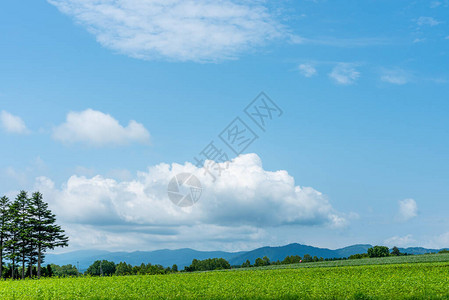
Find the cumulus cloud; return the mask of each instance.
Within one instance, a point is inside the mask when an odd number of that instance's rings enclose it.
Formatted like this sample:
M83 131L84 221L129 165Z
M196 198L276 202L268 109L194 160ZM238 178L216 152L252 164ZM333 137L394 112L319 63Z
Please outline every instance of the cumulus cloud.
M25 134L29 133L29 131L26 126L24 122L21 118L10 113L6 111L2 110L0 114L0 122L1 126L5 131L9 133L20 134Z
M382 75L381 76L381 80L388 83L399 85L403 85L409 82L410 80L410 75L406 72L403 70L397 69L395 70L384 70Z
M227 228L240 234L235 239L255 238L261 233L258 228L289 226L325 226L333 228L347 226L347 220L345 216L335 211L325 196L311 187L301 187L295 184L293 177L283 170L273 172L264 170L260 158L255 154L248 154L234 158L214 183L210 176L190 163L180 164L161 164L151 167L145 172L139 172L133 180L119 181L101 176L95 176L90 178L74 175L59 188L49 179L43 176L37 179L36 188L43 192L51 207L64 222L87 226L115 226L113 230L132 233L143 232L151 236L158 236L166 241L183 239L178 235L183 232L194 231L196 235L191 235L192 240L201 233L200 239L218 239L217 231L226 239L231 237L225 234ZM203 189L201 199L192 207L182 208L175 205L168 199L167 186L172 177L183 172L194 173L201 182Z
M101 45L132 57L143 59L156 59L161 58L180 61L214 61L234 58L243 51L262 45L271 40L278 38L288 38L292 36L286 33L282 25L278 23L261 1L251 0L247 1L225 0L218 1L206 0L117 0L48 0L49 3L55 6L62 12L73 17L80 24L93 34Z
M298 67L302 75L306 77L311 77L317 74L317 71L315 67L310 64L300 64L299 67Z
M359 72L355 69L355 65L350 63L338 63L329 74L330 78L334 80L337 84L344 85L349 85L355 83L355 82L360 76L360 72Z
M405 199L399 201L399 209L397 218L401 221L407 221L417 216L418 212L418 207L416 201L413 199Z
M390 248L395 246L400 247L408 247L413 246L414 243L416 243L416 240L414 240L411 234L409 234L405 236L394 236L384 241L385 244L390 247Z
M417 24L420 26L427 25L432 27L443 23L437 20L432 17L428 17L422 16L417 19Z
M53 134L53 138L64 143L85 143L97 147L109 145L125 145L133 142L142 143L148 143L150 135L146 128L132 119L126 127L120 125L118 121L108 114L90 109L80 112L71 112L67 114L66 122L54 128Z

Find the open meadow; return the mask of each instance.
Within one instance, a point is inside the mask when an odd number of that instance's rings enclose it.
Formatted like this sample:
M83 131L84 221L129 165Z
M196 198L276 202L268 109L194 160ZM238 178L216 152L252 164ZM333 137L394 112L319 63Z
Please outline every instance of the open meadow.
M387 298L414 299L449 299L449 254L415 256L302 264L278 267L254 268L235 270L156 275L97 277L51 278L50 279L14 281L8 280L0 283L0 299L152 299L156 298L201 299L270 299L275 298L288 299L301 298L324 299L383 299ZM330 266L334 263L340 263L340 266ZM391 263L392 258L396 263Z

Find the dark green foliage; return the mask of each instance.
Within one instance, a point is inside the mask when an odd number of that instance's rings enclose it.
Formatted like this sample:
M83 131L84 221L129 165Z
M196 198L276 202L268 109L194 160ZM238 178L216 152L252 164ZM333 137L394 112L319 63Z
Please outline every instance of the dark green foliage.
M266 256L262 257L264 258L257 258L255 261L254 265L255 267L266 266L270 265L270 261L268 257Z
M250 261L247 259L242 265L241 267L245 267L243 268L247 267L251 267L252 266Z
M303 258L303 261L306 262L312 262L313 260L313 259L309 254L305 254Z
M228 261L222 258L211 258L213 259L200 260L202 261L195 259L193 260L191 265L187 267L185 267L185 271L191 272L194 271L202 271L213 270L230 269L231 267Z
M444 249L438 252L440 254L446 253L449 253L449 250L448 249Z
M348 259L358 259L367 258L368 256L368 254L366 253L362 253L364 254L355 254L348 257Z
M396 256L400 256L403 255L400 251L395 245L392 249L391 254L392 255Z
M8 222L9 224L9 207L10 203L9 199L5 196L3 196L0 200L0 278L4 278L3 271L3 255L6 245L5 245L9 237Z
M48 208L48 204L43 201L42 193L36 192L32 194L31 203L31 211L33 216L32 220L34 241L37 252L37 263L38 265L37 274L40 278L41 264L43 261L43 254L49 249L53 249L57 247L63 247L68 246L68 239L64 234L64 232L59 225L56 225L56 217Z
M68 245L68 240L60 226L55 224L56 218L48 208L48 204L43 201L42 196L39 192L34 193L30 199L26 191L21 191L17 196L14 202L11 203L7 197L0 198L0 275L14 278L27 276L31 277L36 276L40 277L41 269L41 264L44 258L44 253L49 249ZM2 271L3 263L5 257L9 262L7 273ZM33 266L37 263L37 269Z
M131 265L124 262L120 262L117 266L116 264L116 269L115 274L120 276L127 275L132 275L133 273L133 269Z
M375 246L373 247L368 249L368 256L372 258L375 257L384 257L389 256L389 248L385 246Z
M101 260L97 260L87 269L86 274L94 276L108 276L116 273L116 266L114 262L112 262L105 260L99 261Z
M70 264L61 266L53 264L50 265L50 267L54 276L61 277L79 276L79 273L76 267Z

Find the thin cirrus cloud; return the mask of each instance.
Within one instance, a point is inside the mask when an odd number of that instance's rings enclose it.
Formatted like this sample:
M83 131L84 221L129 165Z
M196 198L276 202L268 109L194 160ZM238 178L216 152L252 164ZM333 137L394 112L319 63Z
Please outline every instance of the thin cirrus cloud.
M197 233L189 238L189 243L201 241L206 243L217 239L217 229L222 236L226 232L234 232L237 236L228 239L252 239L259 230L289 226L321 226L333 228L345 227L348 222L347 217L334 209L325 195L310 187L301 187L295 184L295 179L284 170L268 171L263 168L261 159L255 154L246 154L233 159L215 181L204 171L189 163L171 165L162 163L151 167L128 180L117 180L100 176L88 177L73 175L61 187L57 187L49 178L39 177L35 187L44 193L55 212L64 223L90 227L99 226L105 230L108 224L116 224L112 233L121 232L122 238L140 234L153 234L153 240L175 241L184 238L182 230ZM167 185L172 177L183 172L195 174L200 181L203 188L201 197L194 207L180 208L170 201L167 194Z
M317 71L316 68L312 65L307 63L305 64L300 64L298 68L301 74L306 77L309 78L313 76L317 75Z
M403 70L399 69L395 69L391 70L384 70L380 78L382 80L381 81L397 85L403 85L408 83L411 79L410 77L411 77L409 73Z
M64 123L53 129L53 138L66 144L78 143L82 143L96 147L124 145L132 143L140 143L145 144L149 143L150 135L146 128L141 124L133 120L129 121L129 124L125 127L121 125L118 121L108 114L90 109L79 112L69 112Z
M355 69L356 64L348 63L338 63L332 70L329 74L329 77L336 83L340 85L350 85L355 83L356 81L360 76L360 72Z
M432 17L431 17L422 16L417 19L417 23L419 26L423 26L425 25L432 26L430 27L436 26L442 23L442 22L439 21Z
M0 124L4 131L8 133L17 134L26 134L30 132L27 127L24 121L18 116L12 114L6 111L2 110L0 114Z
M57 7L63 13L71 16L95 36L98 42L103 46L135 58L151 60L160 58L177 61L185 61L208 62L235 58L244 51L261 46L268 42L278 38L292 38L264 5L261 1L250 0L246 1L224 0L220 1L204 0L189 1L173 0L169 1L163 0L48 0L49 3Z

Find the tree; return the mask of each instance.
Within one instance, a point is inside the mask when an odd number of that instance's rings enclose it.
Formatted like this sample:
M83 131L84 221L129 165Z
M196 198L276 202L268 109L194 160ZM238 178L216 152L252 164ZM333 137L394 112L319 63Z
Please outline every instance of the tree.
M391 255L399 256L402 255L402 254L399 249L395 246L392 248Z
M60 277L77 276L79 273L76 267L70 264L61 266L53 264L50 264L51 268L54 275Z
M0 200L0 280L3 276L3 259L5 244L9 236L8 226L9 216L9 207L10 203L9 199L5 196L3 196Z
M310 256L312 255L306 254L305 253L303 260L305 262L312 262L313 260L314 259Z
M178 266L175 264L173 264L172 268L172 272L178 272Z
M185 267L185 271L190 272L196 271L217 270L226 269L230 269L231 267L228 261L222 258L211 258L213 259L209 259L201 260L193 259L191 265Z
M246 268L251 267L251 262L247 259L242 265L243 268Z
M266 256L263 257L264 265L266 266L270 265L270 259Z
M11 278L15 280L16 270L16 265L19 255L19 248L20 236L19 227L15 224L19 223L18 203L15 201L9 205L9 208L7 213L8 217L8 221L6 225L9 237L7 241L6 241L4 245L4 249L6 253L6 256L11 262L10 268L11 272Z
M30 210L30 199L29 199L26 191L22 190L18 195L15 200L16 208L16 221L13 225L18 227L18 250L19 254L18 257L22 264L21 274L21 278L24 279L26 270L25 265L28 261L29 254L32 250L32 228Z
M264 258L257 258L255 261L254 265L255 267L266 266L270 264L270 261L268 257L266 256L262 257Z
M132 266L130 264L126 264L126 262L120 262L116 267L116 269L115 274L118 275L122 276L123 275L129 275L133 274Z
M377 257L384 257L389 256L389 248L385 246L375 246L373 247L368 249L367 253L370 258Z
M43 195L39 192L35 192L32 196L30 204L31 208L32 221L34 237L34 241L37 249L37 265L38 263L37 273L38 279L41 275L41 265L43 261L43 254L49 249L53 249L57 247L63 247L68 246L68 237L64 236L64 232L59 225L56 225L56 217L48 208L48 204L43 201Z
M115 263L110 261L105 260L99 261L101 260L97 260L87 269L86 274L96 276L101 276L105 275L108 276L114 274L116 271L116 267Z
M289 256L285 257L285 259L280 263L283 264L289 264L300 263L302 259L300 256L296 255Z

